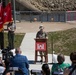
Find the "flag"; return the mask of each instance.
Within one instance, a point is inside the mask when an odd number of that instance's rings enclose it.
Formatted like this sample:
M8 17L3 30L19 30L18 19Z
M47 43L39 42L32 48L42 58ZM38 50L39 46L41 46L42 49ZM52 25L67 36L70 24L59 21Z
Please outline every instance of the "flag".
M7 3L9 4L4 8L3 19L3 23L10 22L12 21L12 16L11 7L11 3Z
M3 10L2 3L0 3L0 33L3 29Z

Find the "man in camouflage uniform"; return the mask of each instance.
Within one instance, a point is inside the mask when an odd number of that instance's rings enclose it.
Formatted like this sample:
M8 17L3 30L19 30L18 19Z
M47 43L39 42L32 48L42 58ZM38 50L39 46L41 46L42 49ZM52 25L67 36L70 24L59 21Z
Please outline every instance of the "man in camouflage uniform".
M14 47L14 34L15 28L13 24L13 22L9 22L8 26L7 24L8 34L8 47L9 49L13 49Z

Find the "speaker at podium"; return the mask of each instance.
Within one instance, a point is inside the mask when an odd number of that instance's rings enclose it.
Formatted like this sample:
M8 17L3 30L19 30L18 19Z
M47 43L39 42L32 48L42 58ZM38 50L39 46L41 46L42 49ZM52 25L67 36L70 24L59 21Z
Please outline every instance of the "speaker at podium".
M35 38L35 64L37 62L38 56L40 56L43 62L43 56L45 59L45 63L49 62L48 61L48 56L47 43L47 39L41 39ZM38 53L39 51L40 55Z

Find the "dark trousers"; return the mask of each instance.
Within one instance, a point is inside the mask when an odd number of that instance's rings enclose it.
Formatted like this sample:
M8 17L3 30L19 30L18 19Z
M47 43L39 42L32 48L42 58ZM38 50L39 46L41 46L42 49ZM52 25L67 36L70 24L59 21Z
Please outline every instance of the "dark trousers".
M3 49L4 49L4 32L0 32L0 48Z
M13 49L14 47L14 32L12 31L8 31L8 45L9 49Z

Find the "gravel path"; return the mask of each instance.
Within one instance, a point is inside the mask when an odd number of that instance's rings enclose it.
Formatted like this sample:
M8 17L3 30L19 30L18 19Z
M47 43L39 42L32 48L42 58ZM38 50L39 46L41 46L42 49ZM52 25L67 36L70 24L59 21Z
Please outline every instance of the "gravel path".
M44 23L38 22L19 22L21 23L17 22L16 25L16 31L14 32L19 33L23 33L36 32L39 30L39 27L41 24L44 25L46 33L47 32L56 31L69 29L72 28L76 28L76 23L74 22L75 23L71 22L64 23L56 22L52 23L54 22L42 22Z

